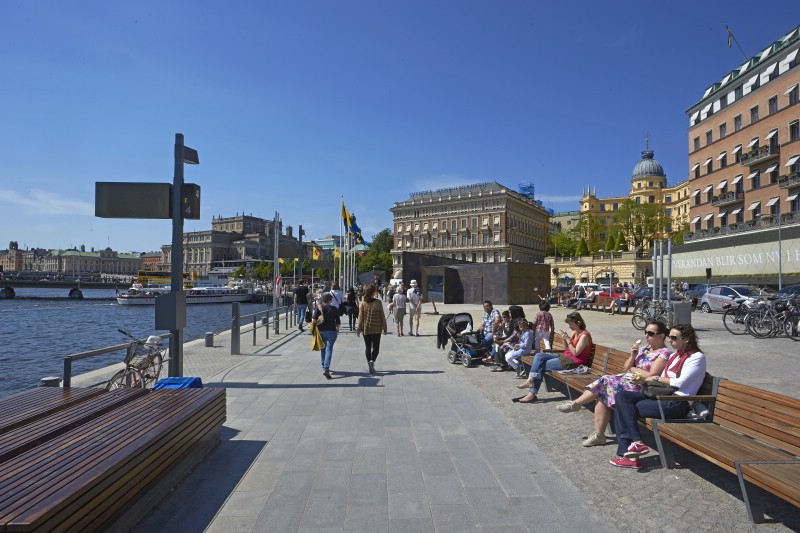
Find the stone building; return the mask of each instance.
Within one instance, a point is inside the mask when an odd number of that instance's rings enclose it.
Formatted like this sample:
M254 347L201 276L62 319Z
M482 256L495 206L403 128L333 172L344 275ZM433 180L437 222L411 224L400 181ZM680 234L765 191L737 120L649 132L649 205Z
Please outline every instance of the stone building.
M412 193L407 200L396 202L390 210L393 215L394 245L392 253L394 278L403 278L402 252L413 252L477 263L517 262L524 263L540 263L544 260L549 224L548 213L540 202L495 181L464 186Z

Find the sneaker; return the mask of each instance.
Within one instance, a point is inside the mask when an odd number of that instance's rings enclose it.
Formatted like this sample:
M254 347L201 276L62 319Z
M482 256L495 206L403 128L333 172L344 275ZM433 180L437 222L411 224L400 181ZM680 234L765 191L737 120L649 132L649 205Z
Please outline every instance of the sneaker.
M624 454L624 458L631 458L635 459L639 457L647 454L650 452L650 448L641 442L637 441L632 443Z
M369 373L371 374L375 374L375 371L374 362L370 361L368 363L369 369Z
M505 368L501 366L496 365L492 367L491 372L504 372L505 370Z
M594 432L586 438L582 443L583 446L586 447L602 445L606 445L606 437L604 433Z
M563 404L557 406L558 410L563 413L576 412L580 411L582 406L578 404L574 401L570 401Z
M615 457L610 460L611 464L617 467L638 469L642 466L638 459L631 459L624 457Z
M324 370L323 375L326 379L332 379L332 377L329 371L325 371Z

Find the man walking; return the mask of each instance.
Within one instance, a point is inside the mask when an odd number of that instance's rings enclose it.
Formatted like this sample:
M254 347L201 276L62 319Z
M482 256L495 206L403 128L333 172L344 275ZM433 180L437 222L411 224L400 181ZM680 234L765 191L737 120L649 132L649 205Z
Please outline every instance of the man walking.
M308 304L308 288L306 287L305 280L301 280L299 285L294 290L294 303L297 309L298 323L298 328L301 333L304 332L303 323L304 325Z
M409 308L409 335L414 336L414 335L419 336L419 324L421 316L421 304L422 306L421 290L418 288L416 279L410 281L411 286L407 292L407 300ZM416 334L414 327L415 322L416 324Z

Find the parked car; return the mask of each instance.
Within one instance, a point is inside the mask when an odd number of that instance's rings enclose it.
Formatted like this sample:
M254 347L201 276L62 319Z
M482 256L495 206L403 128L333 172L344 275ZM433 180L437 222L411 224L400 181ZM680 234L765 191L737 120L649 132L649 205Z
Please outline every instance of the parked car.
M610 294L608 290L608 286L604 286L607 288L601 291L597 296L609 296L613 294L614 298L618 296L624 292L628 292L630 298L630 294L625 288L616 286L615 286Z
M638 304L641 299L653 299L653 286L647 286L640 288L629 297L632 307ZM670 295L670 301L680 301L683 299L680 295L673 291ZM665 297L667 293L667 286L661 288L661 294Z
M752 301L759 297L763 291L755 287L741 286L715 286L709 288L705 294L701 297L699 306L701 310L706 313L710 313L716 311L723 311L723 305L731 303L737 303L744 300Z
M783 298L787 297L791 295L796 296L800 296L800 285L792 285L790 286L783 287L778 291L776 292L775 296Z

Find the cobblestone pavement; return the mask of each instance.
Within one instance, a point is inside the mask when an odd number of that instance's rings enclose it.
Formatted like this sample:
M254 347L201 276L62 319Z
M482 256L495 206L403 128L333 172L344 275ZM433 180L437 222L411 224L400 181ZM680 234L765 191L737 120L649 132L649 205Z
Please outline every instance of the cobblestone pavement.
M543 393L539 403L523 406L509 401L516 393L514 375L450 364L435 344L436 315L425 314L420 337L383 336L376 376L368 375L361 340L344 330L335 344L330 382L322 377L318 353L310 351L310 335L293 332L252 347L247 334L242 339L242 356L229 356L229 337L219 336L211 349L196 341L185 346L185 375L200 375L207 386L227 387L228 413L220 445L136 530L141 531L504 531L787 531L800 529L797 509L775 498L767 499L767 512L776 522L755 526L748 522L735 477L690 454L676 456L684 468L662 471L655 453L645 459L646 468L639 472L613 468L608 462L614 446L583 448L579 441L591 431L591 411L563 414L553 407L566 399L561 392ZM783 365L799 351L791 339L757 340L730 335L721 325L721 315L692 315L711 373L791 395L796 389ZM597 343L623 348L642 335L630 325L630 315L614 316L588 310L583 314ZM439 312L469 311L477 321L482 312L477 305L439 306ZM552 310L559 325L567 312L558 308ZM529 317L535 315L535 306L524 306Z

